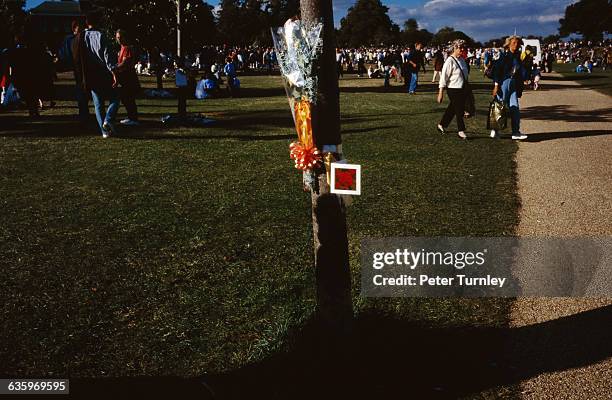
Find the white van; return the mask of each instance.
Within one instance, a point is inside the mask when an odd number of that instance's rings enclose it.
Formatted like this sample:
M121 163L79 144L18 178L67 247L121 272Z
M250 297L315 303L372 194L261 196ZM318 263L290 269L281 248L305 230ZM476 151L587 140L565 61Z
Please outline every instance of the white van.
M542 54L540 42L538 39L523 39L523 45L521 49L522 53L524 51L526 46L531 46L534 50L534 62L539 64L541 66Z

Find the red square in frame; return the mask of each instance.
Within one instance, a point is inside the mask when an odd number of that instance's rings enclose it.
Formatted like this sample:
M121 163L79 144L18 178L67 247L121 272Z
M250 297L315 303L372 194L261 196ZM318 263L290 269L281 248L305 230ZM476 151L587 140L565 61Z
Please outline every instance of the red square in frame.
M338 163L331 163L331 193L339 194L360 195L361 191L361 165Z

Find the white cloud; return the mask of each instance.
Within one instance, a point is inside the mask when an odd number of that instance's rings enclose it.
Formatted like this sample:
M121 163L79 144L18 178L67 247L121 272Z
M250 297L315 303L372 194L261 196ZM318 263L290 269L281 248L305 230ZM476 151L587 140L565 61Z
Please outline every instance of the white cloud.
M401 26L407 19L416 17L418 9L414 8L410 8L394 4L388 4L389 11L388 13L391 19L396 23Z
M515 29L521 34L547 35L557 33L559 19L563 17L565 8L578 0L518 0L506 1L484 0L431 0L423 1L421 6L415 7L413 1L399 0L381 0L389 9L389 15L394 22L401 26L408 18L416 18L420 28L435 32L443 26L450 26L462 31L478 40L484 41L496 37L513 33ZM348 8L353 5L355 0L334 0L334 12L337 23L345 15Z
M555 14L551 15L545 15L539 16L536 18L538 22L544 23L551 22L556 22L560 20L560 19L564 17L564 14Z

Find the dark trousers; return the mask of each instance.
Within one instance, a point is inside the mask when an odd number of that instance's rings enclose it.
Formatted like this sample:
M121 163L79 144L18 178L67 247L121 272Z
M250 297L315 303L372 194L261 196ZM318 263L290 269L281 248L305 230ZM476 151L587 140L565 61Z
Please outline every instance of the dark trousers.
M443 115L440 123L444 128L448 127L453 118L456 117L458 129L458 131L465 131L464 116L466 98L466 94L464 89L458 89L448 88L447 91L450 102Z
M16 86L16 89L21 99L26 105L28 109L30 116L39 116L38 106L39 108L38 99L38 94L33 88L29 86Z
M181 117L186 117L187 113L187 102L188 88L186 87L178 87L177 89L178 105L178 115Z
M138 121L138 112L136 102L136 90L128 88L121 88L120 93L121 102L122 102L126 109L127 115L130 120L134 121Z

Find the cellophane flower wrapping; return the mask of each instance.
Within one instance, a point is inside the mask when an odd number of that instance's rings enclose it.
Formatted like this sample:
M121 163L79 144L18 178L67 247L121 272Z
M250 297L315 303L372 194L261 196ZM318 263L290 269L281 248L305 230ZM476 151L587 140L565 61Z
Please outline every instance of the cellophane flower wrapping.
M316 64L322 51L322 40L321 36L323 27L322 23L307 25L298 20L288 20L283 27L272 28L272 35L280 69L298 137L297 141L291 144L290 157L294 159L296 168L304 171L304 186L311 188L314 181L313 169L317 167L321 161L321 152L313 145L312 131L310 121L310 106L316 103L317 85L317 77Z
M288 20L283 27L272 28L272 35L280 70L283 77L291 109L293 110L293 101L307 100L312 104L316 103L317 80L316 76L315 65L322 51L322 40L321 35L323 26L321 22L308 27L299 20Z

